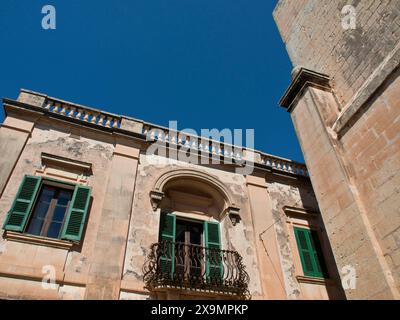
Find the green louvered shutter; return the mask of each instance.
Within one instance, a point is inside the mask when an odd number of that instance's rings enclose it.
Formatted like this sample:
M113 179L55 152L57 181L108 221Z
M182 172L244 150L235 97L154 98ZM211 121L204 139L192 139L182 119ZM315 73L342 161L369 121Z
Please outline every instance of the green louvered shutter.
M220 228L219 223L213 222L204 222L204 233L206 252L206 273L207 281L212 282L221 282L223 274L222 260L221 253Z
M9 212L3 227L6 230L16 231L23 232L28 218L29 216L41 183L41 177L24 175L24 177L10 211Z
M66 221L64 225L61 238L64 239L76 241L81 241L82 234L88 211L90 199L91 191L90 187L80 185L76 185L74 191L70 206L67 214Z
M303 269L304 275L314 277L324 277L327 275L326 268L317 232L302 228L297 228L297 226L294 230L298 247L302 265Z
M309 234L310 243L313 249L313 253L314 257L316 272L317 276L322 277L328 278L328 273L321 245L318 234L318 232L314 230L312 230Z
M160 242L166 241L162 245L162 254L160 258L159 265L162 273L168 274L173 277L175 266L175 246L176 224L176 218L175 214L162 212L160 218L160 223L159 236Z

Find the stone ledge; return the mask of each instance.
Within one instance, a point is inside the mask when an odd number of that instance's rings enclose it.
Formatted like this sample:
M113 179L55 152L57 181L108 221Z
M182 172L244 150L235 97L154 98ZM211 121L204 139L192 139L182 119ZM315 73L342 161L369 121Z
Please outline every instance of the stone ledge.
M91 174L92 172L92 164L90 163L85 162L67 158L42 152L41 155L42 164L52 164L57 165L61 167L67 167L72 168L81 172Z
M318 278L306 276L301 276L300 275L296 276L296 280L297 279L299 283L306 283L318 285L326 285L326 286L334 284L334 282L332 279L326 278Z
M22 266L13 264L0 263L0 277L7 278L13 278L27 280L42 282L44 274L42 271L42 268ZM62 284L63 282L64 273L62 269L56 268L55 277L55 283Z
M287 206L285 206L282 208L283 210L287 216L306 216L314 219L315 218L319 217L321 215L317 212L312 210L310 210L303 208Z
M6 231L5 233L5 237L7 240L25 243L34 244L62 249L70 250L74 245L74 243L69 241L56 239L53 239L24 234L12 231Z

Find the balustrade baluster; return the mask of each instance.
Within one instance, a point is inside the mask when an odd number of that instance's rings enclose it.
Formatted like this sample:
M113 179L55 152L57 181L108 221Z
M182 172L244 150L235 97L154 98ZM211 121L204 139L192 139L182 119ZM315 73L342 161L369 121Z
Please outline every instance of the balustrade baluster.
M61 105L59 104L61 103L55 103L53 110L54 113L59 113L60 109L59 111Z
M74 117L75 109L73 106L70 106L69 110L68 117L73 118Z
M99 119L97 124L101 126L105 126L104 125L105 116L102 114L100 114Z

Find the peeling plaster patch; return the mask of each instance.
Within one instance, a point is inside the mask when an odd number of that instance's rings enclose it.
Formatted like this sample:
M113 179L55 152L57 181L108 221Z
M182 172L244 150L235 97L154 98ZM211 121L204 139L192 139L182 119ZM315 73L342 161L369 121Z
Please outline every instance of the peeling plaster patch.
M136 272L132 270L127 270L124 275L124 276L128 276L130 275L137 279L137 280L142 281L143 279L143 275ZM132 264L133 264L132 260L131 263ZM134 259L134 257L131 258Z
M53 144L58 147L57 149L65 150L68 154L72 154L80 158L87 155L87 150L92 150L96 152L96 156L99 157L99 154L103 158L109 160L112 158L113 148L109 143L102 142L95 140L84 138L77 140L73 138L69 137L69 134L56 130L46 129L41 128L37 128L33 131L32 138L28 141L27 146L31 147L35 146L42 147L47 150Z
M226 238L228 242L228 247L230 247L235 251L239 252L243 258L243 262L246 267L246 270L250 277L249 290L252 295L260 295L262 291L261 288L261 283L259 277L254 276L259 273L255 254L251 247L252 241L250 241L252 232L246 228L243 221L230 229L226 228L227 233Z
M283 214L282 209L285 206L290 206L299 207L310 206L316 202L312 195L309 192L306 199L303 191L301 194L298 188L277 183L273 183L268 185L268 188L272 204L272 212L274 219L276 222L274 226L276 232L279 251L283 272L286 291L289 298L298 298L300 294L300 287L295 276L295 267L293 261L293 257L289 242L289 236L286 229L286 218Z

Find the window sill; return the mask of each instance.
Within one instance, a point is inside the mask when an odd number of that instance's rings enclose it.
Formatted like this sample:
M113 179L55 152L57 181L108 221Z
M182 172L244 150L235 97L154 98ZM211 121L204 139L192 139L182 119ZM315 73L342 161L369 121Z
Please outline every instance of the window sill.
M52 247L62 249L70 250L74 245L74 243L69 241L49 238L41 237L27 234L23 234L18 232L10 231L6 231L5 233L5 237L7 240L26 243L39 245Z
M329 278L320 278L308 276L299 275L295 277L297 279L299 283L306 283L320 285L331 285L333 282L333 280Z

